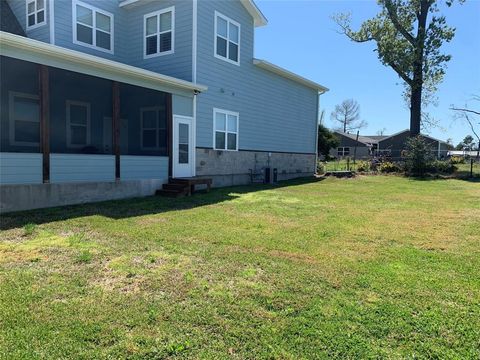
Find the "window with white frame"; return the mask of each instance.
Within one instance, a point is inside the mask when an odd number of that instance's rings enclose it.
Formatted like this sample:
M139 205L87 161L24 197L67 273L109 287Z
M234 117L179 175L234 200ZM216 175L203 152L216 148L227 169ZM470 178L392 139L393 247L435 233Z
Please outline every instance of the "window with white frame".
M89 103L74 101L67 101L66 112L67 110L67 146L71 148L81 148L90 145L90 105Z
M104 51L113 53L113 28L114 18L112 14L94 7L88 4L83 3L79 1L74 1L73 6L74 21L73 25L74 43Z
M166 120L166 115L163 107L150 107L141 109L141 146L142 150L153 150L166 152L167 133Z
M230 150L234 151L238 150L238 130L239 114L235 112L228 111L219 109L214 109L214 148L218 150Z
M26 18L27 30L46 24L46 19L45 0L26 0Z
M215 56L226 61L239 65L240 60L240 24L229 18L215 11Z
M169 7L169 8L145 15L144 18L144 57L147 58L162 55L170 54L174 52L174 7Z
M11 145L28 146L38 146L40 139L40 112L39 99L38 95L13 92L9 92L9 124L10 130L9 132Z
M342 157L347 156L350 154L350 148L348 147L338 147L337 151L337 155Z

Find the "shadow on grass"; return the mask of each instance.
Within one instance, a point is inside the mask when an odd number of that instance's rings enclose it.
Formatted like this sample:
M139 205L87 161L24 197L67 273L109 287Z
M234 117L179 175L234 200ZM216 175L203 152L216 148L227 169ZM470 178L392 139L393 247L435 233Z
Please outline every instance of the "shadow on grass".
M21 227L31 223L38 224L67 220L72 218L99 215L115 219L119 219L179 210L185 210L232 200L239 197L240 194L312 183L322 181L324 178L315 178L313 177L282 181L274 185L259 184L240 186L236 186L212 189L211 193L201 192L197 193L190 197L176 198L170 198L155 196L108 201L40 209L2 214L0 218L0 230L6 230Z
M469 182L473 182L475 183L480 182L480 174L478 174L474 173L472 178L469 173L463 172L457 172L457 173L450 175L438 175L438 174L422 176L409 176L408 178L412 180L419 181L424 181L447 180L460 180Z

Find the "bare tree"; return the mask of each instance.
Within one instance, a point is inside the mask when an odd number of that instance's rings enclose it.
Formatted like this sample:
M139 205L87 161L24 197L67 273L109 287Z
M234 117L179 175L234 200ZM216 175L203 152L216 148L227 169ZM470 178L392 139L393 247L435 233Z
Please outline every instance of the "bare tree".
M337 128L345 133L350 132L348 131L358 130L367 126L367 122L360 120L360 107L358 103L353 99L347 99L340 104L335 106L334 110L331 114L331 120L337 122L341 124Z
M459 108L460 107L451 106L451 110L456 111L456 118L465 121L469 126L472 132L477 139L477 158L480 158L480 111L476 110L469 109L467 106ZM473 99L475 101L480 102L480 96L474 94Z
M379 136L384 136L386 132L386 128L385 127L383 128L379 130L378 130L376 134Z

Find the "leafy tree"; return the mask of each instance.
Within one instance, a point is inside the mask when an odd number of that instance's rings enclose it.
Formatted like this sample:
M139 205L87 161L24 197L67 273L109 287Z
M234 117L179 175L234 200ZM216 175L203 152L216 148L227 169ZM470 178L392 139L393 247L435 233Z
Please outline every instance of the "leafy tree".
M331 114L331 119L332 121L340 123L340 126L338 126L338 130L345 133L351 131L360 129L367 126L366 122L360 119L360 107L358 103L353 99L347 99L340 104L335 106L334 110Z
M406 145L406 150L404 155L405 161L405 169L408 174L415 176L423 176L426 172L432 162L433 162L434 158L431 147L425 140L422 136L418 135L407 139Z
M410 112L410 132L412 136L419 134L422 120L422 103L430 101L439 84L443 79L447 63L452 56L441 53L440 49L443 43L451 41L454 37L455 29L447 25L445 17L439 13L438 0L377 0L381 10L375 17L364 22L358 31L352 30L351 25L350 14L337 14L334 18L344 34L355 42L376 41L378 59L386 66L391 67L405 83L405 93L409 100ZM451 6L455 0L444 0L446 6ZM464 0L457 0L462 4Z
M318 127L318 142L317 147L318 153L328 158L330 149L339 147L340 142L337 136L327 128L320 124Z

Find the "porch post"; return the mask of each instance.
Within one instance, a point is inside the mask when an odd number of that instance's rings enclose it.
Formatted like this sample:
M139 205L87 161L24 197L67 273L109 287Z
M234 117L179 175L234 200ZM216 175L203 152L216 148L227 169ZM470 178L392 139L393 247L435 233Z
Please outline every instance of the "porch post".
M115 179L118 180L120 179L120 86L117 81L113 81L112 86L112 101L113 105L112 116L112 141L113 149L115 157Z
M173 121L172 98L172 94L167 92L166 97L166 111L167 125L166 123L167 131L167 150L169 159L168 168L168 177L171 178L173 177L173 159L172 161L173 153Z
M47 65L39 65L38 69L39 83L40 117L40 150L42 153L42 163L43 183L50 183L50 145L49 138L50 132L49 119L50 121L49 94L49 70Z

